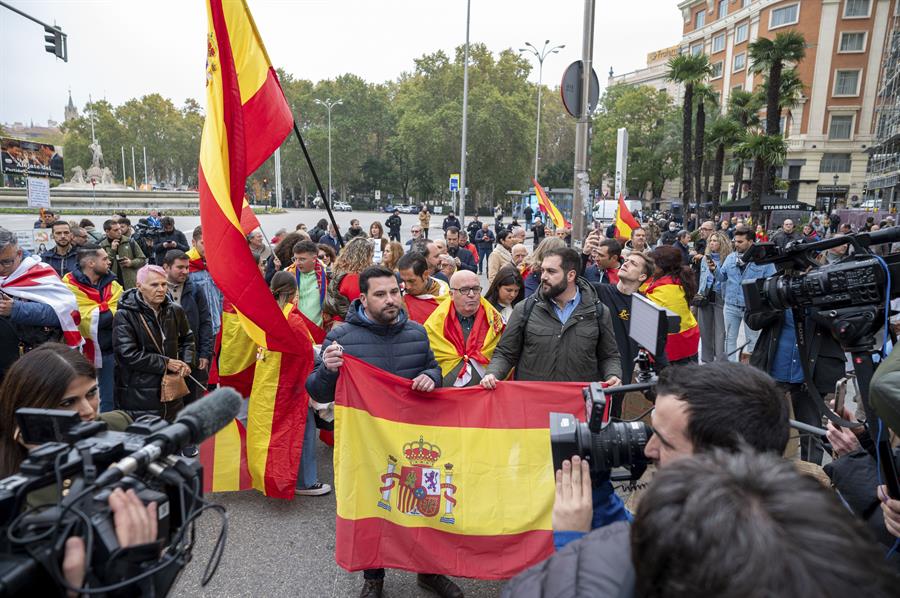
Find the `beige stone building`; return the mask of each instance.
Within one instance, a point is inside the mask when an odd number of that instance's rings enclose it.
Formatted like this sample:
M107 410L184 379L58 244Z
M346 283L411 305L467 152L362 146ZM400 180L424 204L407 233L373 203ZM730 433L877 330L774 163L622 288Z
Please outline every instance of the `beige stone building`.
M677 4L684 17L683 37L680 47L681 52L706 53L714 70L709 84L719 92L721 105L725 106L732 91L736 89L752 90L761 83L761 76L751 74L748 45L759 37L773 37L779 32L793 29L803 33L807 43L806 58L796 67L806 89L798 105L784 112L782 121L788 144L788 158L781 177L788 181L788 198L827 208L834 197L840 205L854 196L862 197L868 156L866 151L875 139L875 102L889 20L899 9L900 0L685 0Z

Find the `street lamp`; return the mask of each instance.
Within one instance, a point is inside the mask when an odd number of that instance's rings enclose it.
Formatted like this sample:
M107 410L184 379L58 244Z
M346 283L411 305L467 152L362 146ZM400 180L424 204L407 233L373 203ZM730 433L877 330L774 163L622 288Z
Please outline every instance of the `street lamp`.
M538 175L539 157L540 122L541 110L542 78L542 68L544 60L548 55L558 53L559 50L565 48L565 45L560 45L548 48L551 40L546 40L542 49L539 52L536 47L529 42L525 43L526 48L520 48L518 52L527 52L533 54L537 59L539 63L538 97L537 102L537 116L534 169L534 180L536 180Z
M331 205L333 195L332 178L332 160L331 127L331 111L334 106L342 105L342 100L340 99L333 101L329 98L324 101L317 99L314 100L315 103L326 107L328 118L328 166L329 186L327 202L330 207Z
M831 210L836 209L836 202L837 186L839 178L839 174L834 174L833 179L834 182L832 190L832 203Z

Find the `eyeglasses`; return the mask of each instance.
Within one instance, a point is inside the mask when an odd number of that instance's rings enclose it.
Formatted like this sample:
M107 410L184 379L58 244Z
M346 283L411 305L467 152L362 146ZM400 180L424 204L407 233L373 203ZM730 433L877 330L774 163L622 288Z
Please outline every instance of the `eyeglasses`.
M482 286L476 286L472 287L452 288L449 290L454 291L466 296L479 295L482 290Z
M412 229L411 233L416 234L421 233L421 229Z

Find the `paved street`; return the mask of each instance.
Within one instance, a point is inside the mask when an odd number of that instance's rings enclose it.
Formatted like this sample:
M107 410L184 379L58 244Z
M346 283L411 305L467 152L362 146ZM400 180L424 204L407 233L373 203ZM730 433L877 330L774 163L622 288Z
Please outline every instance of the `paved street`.
M185 570L172 595L176 597L213 597L217 598L274 596L321 597L357 597L362 584L362 573L347 573L334 562L335 493L322 497L297 497L292 501L269 499L252 490L239 493L225 493L210 495L211 500L228 508L229 530L225 553L216 576L204 589L199 584L218 530L218 517L213 514L204 515L199 526L193 561ZM433 596L417 587L414 573L388 570L384 595L395 598L402 597ZM502 582L456 579L467 597L486 598L499 596ZM318 448L320 480L333 483L332 449L319 442Z

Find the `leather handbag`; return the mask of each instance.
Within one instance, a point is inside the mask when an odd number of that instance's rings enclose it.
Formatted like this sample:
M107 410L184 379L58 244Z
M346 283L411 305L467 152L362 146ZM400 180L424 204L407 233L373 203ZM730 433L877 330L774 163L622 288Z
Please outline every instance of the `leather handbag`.
M165 403L175 401L189 394L190 391L183 376L175 373L166 372L162 378L161 385L160 402ZM143 325L159 354L165 356L165 355L143 316L139 315Z

